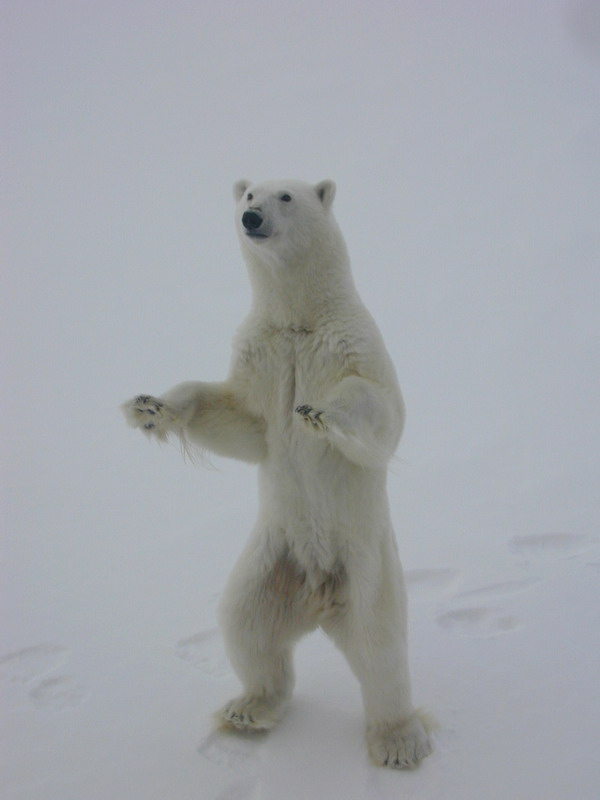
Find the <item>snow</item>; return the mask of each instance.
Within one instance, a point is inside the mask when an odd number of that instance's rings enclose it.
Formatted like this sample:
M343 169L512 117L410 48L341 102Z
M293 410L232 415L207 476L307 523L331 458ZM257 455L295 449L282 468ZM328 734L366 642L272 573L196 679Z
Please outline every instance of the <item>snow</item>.
M599 355L600 15L595 0L423 3L414 0L366 5L357 1L247 2L7 0L2 9L5 64L6 268L3 272L3 630L1 647L3 800L304 800L308 798L456 800L595 800L600 794L600 716ZM410 590L411 652L415 698L437 718L436 753L413 773L386 772L367 763L358 686L341 656L320 633L297 647L297 690L289 713L275 732L255 739L213 734L210 715L238 687L222 651L214 613L219 593L250 528L256 508L253 468L216 458L209 467L187 463L176 448L153 446L125 426L117 405L139 391L158 393L183 379L222 379L233 333L249 304L249 288L233 230L233 180L287 177L337 180L336 214L347 239L360 292L382 328L405 394L409 423L389 480L391 505Z

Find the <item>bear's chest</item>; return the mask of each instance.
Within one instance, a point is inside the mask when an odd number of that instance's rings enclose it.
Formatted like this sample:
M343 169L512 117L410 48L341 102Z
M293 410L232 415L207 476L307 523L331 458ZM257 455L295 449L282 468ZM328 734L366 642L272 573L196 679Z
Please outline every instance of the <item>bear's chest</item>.
M251 411L271 422L291 421L295 408L302 404L316 404L348 371L348 361L344 342L335 337L299 329L286 329L248 342L244 352L244 367L247 403Z

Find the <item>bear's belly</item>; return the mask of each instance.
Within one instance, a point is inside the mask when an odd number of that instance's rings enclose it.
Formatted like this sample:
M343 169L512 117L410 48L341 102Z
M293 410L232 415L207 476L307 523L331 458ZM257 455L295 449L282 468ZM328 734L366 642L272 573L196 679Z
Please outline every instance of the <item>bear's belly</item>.
M339 564L346 564L348 547L366 539L374 539L390 529L385 472L369 471L351 463L316 436L309 446L290 446L270 455L259 467L260 503L260 517L263 525L268 528L270 537L278 538L304 568L333 572ZM300 430L301 436L310 437L312 432Z

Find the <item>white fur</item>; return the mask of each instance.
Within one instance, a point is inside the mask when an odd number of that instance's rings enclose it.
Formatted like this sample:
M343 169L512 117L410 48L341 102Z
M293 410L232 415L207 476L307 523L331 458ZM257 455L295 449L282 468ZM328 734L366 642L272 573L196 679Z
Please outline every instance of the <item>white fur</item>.
M160 397L140 396L123 406L129 423L161 439L176 433L183 442L259 465L260 509L252 535L230 578L219 613L229 656L245 691L219 711L220 723L239 729L268 729L278 722L293 687L292 646L300 636L320 625L343 651L363 690L369 752L376 763L396 767L413 766L432 751L429 737L411 702L407 655L405 590L385 493L387 465L403 431L404 409L394 370L376 326L354 289L345 243L330 210L336 187L330 180L313 186L291 180L254 184L242 180L235 185L236 223L253 290L253 305L234 342L231 372L224 383L183 383ZM260 215L262 238L250 238L241 220L248 209Z

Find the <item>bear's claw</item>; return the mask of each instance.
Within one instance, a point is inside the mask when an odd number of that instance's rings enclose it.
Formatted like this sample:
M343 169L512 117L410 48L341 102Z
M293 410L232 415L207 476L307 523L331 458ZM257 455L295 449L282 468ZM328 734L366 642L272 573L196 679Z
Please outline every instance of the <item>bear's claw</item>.
M323 417L324 413L323 411L316 411L311 405L301 405L295 408L296 413L300 414L306 423L310 425L314 429L318 431L324 431L328 428Z
M155 435L161 440L165 440L174 420L174 416L161 400L149 395L138 395L132 400L124 404L122 408L129 425L140 429L148 435Z

